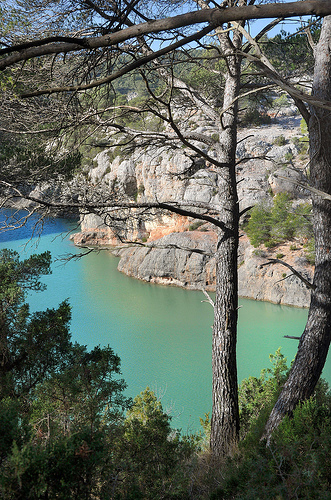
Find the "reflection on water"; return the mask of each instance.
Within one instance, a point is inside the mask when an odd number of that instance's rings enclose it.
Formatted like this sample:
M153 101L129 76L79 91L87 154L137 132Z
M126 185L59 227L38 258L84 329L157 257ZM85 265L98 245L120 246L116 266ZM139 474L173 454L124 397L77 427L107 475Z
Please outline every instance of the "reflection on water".
M72 225L66 221L58 219L47 224L42 237L33 240L34 246L31 251L31 244L25 246L26 240L30 238L27 227L22 230L0 234L0 248L9 247L19 251L23 257L32 252L38 251L51 250L53 258L53 274L42 279L49 286L45 292L32 294L29 298L32 310L40 310L54 306L68 297L72 306L72 335L74 340L91 347L98 344L111 346L122 359L122 374L128 385L127 394L133 397L148 385L162 395L164 408L169 408L174 416L173 425L185 430L198 430L200 418L211 409L211 340L213 316L211 306L205 302L202 292L184 290L177 288L147 284L123 275L116 270L118 260L107 251L90 254L78 260L72 260L66 263L57 259L61 255L71 252L79 252L67 238L54 237L62 231L68 232ZM238 371L239 379L252 375L257 376L261 369L269 366L269 354L275 352L280 345L289 362L294 358L297 346L297 340L284 339L284 335L300 336L307 317L307 310L293 308L242 299L239 314L238 349ZM331 382L331 370L329 361L323 375Z

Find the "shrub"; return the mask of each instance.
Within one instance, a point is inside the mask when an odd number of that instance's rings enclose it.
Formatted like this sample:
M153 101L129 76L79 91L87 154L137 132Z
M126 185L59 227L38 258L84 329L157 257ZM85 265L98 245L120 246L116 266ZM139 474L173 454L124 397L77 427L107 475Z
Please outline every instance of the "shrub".
M278 146L282 146L286 144L286 140L284 136L283 135L279 135L281 136L276 137L273 142L274 145Z
M308 262L312 265L316 264L315 263L315 243L314 239L310 239L304 246L305 254L305 256Z
M240 122L242 126L255 125L259 125L268 124L272 121L271 120L270 116L265 113L261 112L258 109L255 108L246 110Z
M197 221L193 222L193 223L189 225L189 231L193 231L196 230L201 227L204 223L203 221Z
M300 128L302 135L307 135L308 133L308 127L306 121L302 118L301 122L300 123Z
M265 410L270 410L274 403L279 393L280 389L285 381L288 370L287 365L287 360L281 352L279 348L274 355L270 354L269 358L273 368L262 369L259 377L250 377L242 381L239 387L239 404L241 432L244 437L251 428L254 422L260 417L261 413L266 413Z
M294 156L292 152L287 152L285 155L285 159L287 162L291 162L292 161Z
M300 155L306 155L308 151L309 141L307 137L294 137L292 140L293 143L296 147Z
M275 99L274 99L273 103L273 107L285 107L289 105L288 96L286 93L282 93L280 96Z
M250 218L247 225L246 230L249 237L252 245L256 247L270 239L271 223L271 210L263 204L254 206L250 213Z
M310 219L311 211L311 206L307 203L298 205L294 210L291 206L291 199L289 195L285 193L281 193L276 195L273 201L273 206L270 207L263 204L256 205L250 212L250 218L246 227L246 231L250 239L252 245L256 247L262 244L269 248L294 237L311 238L312 230L312 224Z
M199 437L181 438L178 432L174 431L170 426L171 417L164 412L161 403L157 398L154 392L147 387L145 391L141 392L134 400L133 406L127 413L121 438L113 452L118 469L122 471L117 487L117 498L136 499L141 498L146 499L177 498L171 494L174 488L178 490L185 485L184 470L183 464L198 448Z
M268 414L283 384L287 374L286 361L278 350L272 358L273 368L268 370L262 370L260 378L251 377L243 381L239 388L239 397L241 412L241 424L247 432L239 447L238 454L223 465L219 486L209 498L236 500L267 499L330 499L331 469L331 397L327 383L323 379L319 381L312 397L296 407L291 418L287 416L274 433L272 441L268 447L260 440Z

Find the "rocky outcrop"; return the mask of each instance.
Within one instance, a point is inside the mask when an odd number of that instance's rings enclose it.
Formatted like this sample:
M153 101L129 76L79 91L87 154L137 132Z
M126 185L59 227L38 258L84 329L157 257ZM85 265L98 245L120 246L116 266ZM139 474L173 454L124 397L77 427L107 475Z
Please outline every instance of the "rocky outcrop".
M277 253L284 253L282 259L296 269L307 281L312 282L313 272L313 267L309 264L302 251L298 251L298 255L294 256L295 251L291 251L288 245L284 245L280 248L262 251L254 249L247 241L246 248L242 248L241 260L239 263L238 278L239 288L239 296L252 299L272 302L278 304L289 305L299 307L309 307L310 301L310 291L303 281L292 273L288 268L281 264L268 264L269 260L277 257Z
M213 256L216 248L217 238L215 232L207 232L191 231L193 232L172 233L142 247L134 246L120 249L113 252L121 258L117 269L128 275L148 282L185 287L189 289L198 289L215 290L215 260Z
M208 291L215 291L215 260L213 256L216 246L217 238L214 232L190 231L192 232L173 233L145 246L132 246L115 250L114 254L120 257L118 270L130 276L152 283L181 286L190 289L204 289ZM310 300L310 292L306 285L287 268L281 264L266 265L270 259L275 258L280 251L285 252L283 260L294 267L305 278L312 281L313 268L308 263L302 251L291 251L288 244L274 249L257 250L249 244L248 239L244 237L240 241L238 263L239 296L243 297L300 307L308 307Z
M200 202L219 207L222 181L215 171L206 169L205 160L195 158L185 149L156 148L151 146L143 150L137 150L128 158L117 156L114 160L111 148L100 153L95 157L95 166L88 172L88 181L92 188L107 192L115 192L128 199L140 201L164 201L171 202L179 200L194 204ZM127 230L126 239L145 242L144 246L129 246L115 251L120 258L118 269L131 276L150 282L174 285L195 289L203 287L211 291L215 289L215 263L213 257L217 237L208 225L203 226L204 231L188 231L194 220L158 211L150 219L135 217L135 226ZM308 195L296 182L304 182L304 166L299 159L295 138L300 136L300 118L296 116L284 116L271 125L239 130L237 156L238 197L241 211L262 201L268 203L274 193L289 192L297 200L304 198ZM281 265L263 266L267 259L277 256L267 249L262 257L245 239L241 239L239 262L239 291L241 296L283 304L305 307L309 305L309 292L301 281ZM116 246L119 242L114 232L104 224L104 219L93 214L82 217L82 232L73 238L77 245L89 245ZM312 270L303 255L296 261L296 267L305 277L311 277ZM212 133L212 123L200 123L197 132L207 130ZM290 250L285 248L280 252L285 255L284 260L293 261Z
M69 219L79 220L80 216L78 209L73 209L72 202L78 201L78 197L73 196L78 183L77 179L74 179L70 182L65 182L60 180L51 182L44 182L37 185L26 185L20 189L26 198L19 196L9 196L2 200L1 201L5 206L19 210L40 210L40 207L46 208L45 207L42 202L46 202L47 215L55 217L61 217ZM63 206L59 208L47 206L50 199L56 201ZM33 201L33 199L40 200L41 204L37 201ZM68 203L70 207L65 207L66 203Z

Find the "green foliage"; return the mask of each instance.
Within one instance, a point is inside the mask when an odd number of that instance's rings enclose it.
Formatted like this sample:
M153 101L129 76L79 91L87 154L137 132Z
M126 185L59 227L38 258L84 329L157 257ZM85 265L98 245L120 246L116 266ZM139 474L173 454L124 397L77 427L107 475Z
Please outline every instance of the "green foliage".
M250 376L248 379L244 379L239 386L239 399L240 419L241 431L242 437L246 435L258 418L264 418L266 414L272 407L278 395L280 390L286 379L288 370L285 358L279 348L274 355L269 355L272 368L263 369L259 378Z
M246 110L245 111L242 116L240 120L240 125L244 127L251 125L259 126L260 125L269 124L271 121L271 117L266 113L253 106L253 107Z
M139 498L147 499L172 498L178 498L177 493L186 481L180 466L191 456L197 445L197 441L187 438L181 439L179 433L173 430L170 425L170 418L163 410L161 403L151 389L147 388L135 398L132 408L128 411L123 430L123 434L116 450L118 465L123 467L123 471L128 468L130 474L121 476L121 484L118 498L132 499Z
M302 118L300 123L300 127L301 133L302 135L307 136L308 134L308 126L305 120Z
M284 93L283 93L273 101L273 107L280 108L285 107L289 105L288 94Z
M54 443L47 443L47 447L40 441L30 441L21 448L14 444L12 452L4 468L0 490L4 499L48 498L52 499L59 498L93 498L93 494L99 490L95 480L99 480L98 468L106 461L105 450L104 446L106 443L100 434L94 435L93 439L86 433L78 433L63 438Z
M317 384L314 395L308 400L298 405L291 416L285 418L273 435L272 441L268 447L261 438L266 420L283 383L287 372L286 361L279 351L272 357L273 369L262 370L260 377L245 379L239 389L241 409L241 421L243 428L243 437L237 455L225 463L222 469L222 478L219 479L220 485L209 498L243 500L262 499L330 499L331 467L331 396L328 385L325 381L321 380Z
M298 69L310 73L313 71L314 63L314 56L308 41L306 34L302 32L297 34L291 35L282 30L281 33L270 39L264 39L263 48L266 54L278 71L285 75L289 75ZM318 40L320 32L320 24L319 22L309 28L315 42Z
M0 368L1 382L0 405L0 497L6 500L73 498L100 498L137 499L179 498L188 485L184 464L199 447L200 437L183 437L171 428L170 418L163 410L161 403L148 388L132 401L124 396L125 383L120 377L120 360L109 347L96 347L89 352L86 347L71 342L68 326L70 319L70 308L66 301L57 308L31 314L25 300L27 290L43 290L44 286L40 281L40 275L50 273L50 253L46 253L21 261L15 252L2 251L0 262L0 297L1 323Z
M24 431L20 424L20 415L19 417L20 406L18 402L8 397L1 399L0 404L0 464L10 453L14 442L21 443L22 441Z
M294 137L292 140L292 141L296 147L299 153L299 154L303 155L307 154L309 143L308 138L306 137Z
M5 249L0 250L0 300L9 300L13 303L19 300L20 292L24 290L33 290L40 291L46 288L39 280L40 275L46 275L51 273L50 265L51 261L51 256L49 250L39 255L34 254L24 261L19 261L19 254L15 251Z
M68 432L72 433L81 432L87 429L91 435L103 426L108 426L117 421L121 416L122 410L130 405L130 401L122 395L126 385L123 380L115 378L120 372L120 358L115 355L110 347L95 347L92 351L88 352L85 346L73 345L70 351L66 365L60 372L54 373L52 377L41 384L37 388L31 410L30 422L35 426L39 422L40 431L52 438L60 435L64 435Z
M210 46L208 49L194 49L190 51L190 55L196 59L191 63L183 63L180 70L177 69L178 75L189 85L203 94L207 100L212 101L215 106L218 106L223 94L224 79L223 75L226 68L224 61L219 56L217 47Z
M15 185L34 185L38 182L46 181L48 182L55 178L58 179L60 174L65 179L70 179L81 165L81 153L76 151L67 152L61 157L53 155L47 150L47 145L41 141L31 137L17 138L10 135L0 134L0 171L1 169L0 179Z
M269 248L294 237L311 238L312 231L311 216L311 206L308 204L300 204L294 209L291 205L291 200L289 195L285 193L280 193L275 196L271 207L261 204L255 206L250 213L250 218L246 227L246 230L252 244L256 247L263 244Z
M202 428L202 448L208 450L210 445L211 427L211 420L209 412L204 414L204 418L200 418L200 424Z
M189 225L189 231L194 231L201 227L204 223L203 221L197 221L193 222L193 223Z
M314 265L315 263L315 243L314 239L310 239L306 242L304 246L305 254L306 258L311 265Z
M293 153L292 152L288 152L285 154L285 158L286 162L287 162L291 163L294 157Z
M273 144L278 146L282 146L286 144L286 140L284 136L285 135L281 135L277 137L276 137L273 142Z
M0 370L0 396L20 397L27 394L41 381L62 364L70 344L69 325L71 317L69 304L65 300L58 308L30 314L28 306L25 302L26 293L30 290L40 291L46 287L39 281L41 275L50 273L50 253L46 252L40 255L34 255L21 262L17 253L6 249L0 252L0 323L1 327Z

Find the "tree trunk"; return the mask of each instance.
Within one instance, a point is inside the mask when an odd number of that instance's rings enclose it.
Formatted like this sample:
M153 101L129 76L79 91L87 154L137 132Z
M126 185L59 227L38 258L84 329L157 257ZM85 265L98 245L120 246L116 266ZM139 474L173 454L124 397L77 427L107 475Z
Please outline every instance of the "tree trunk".
M222 123L223 127L220 131L219 159L227 165L218 171L222 179L219 188L222 194L223 203L220 210L220 216L228 229L220 234L216 254L216 296L215 300L212 351L213 393L213 401L211 425L211 450L214 456L219 457L230 455L236 448L239 437L238 389L236 357L238 303L237 263L239 215L235 171L235 159L237 132L237 104L231 104L238 94L240 79L240 63L232 55L232 61L228 60L229 69L226 79L223 109L231 108L222 116Z
M265 429L264 437L269 442L273 431L287 414L291 414L299 401L303 401L312 395L325 363L330 343L331 334L331 202L315 196L313 200L313 217L316 254L315 263L314 284L315 288L312 292L311 301L307 323L299 344L298 351L287 381L271 413ZM331 195L331 115L330 111L312 107L310 111L309 130L310 156L310 182L312 186ZM331 101L331 16L324 18L320 39L315 52L315 66L314 71L313 94L325 100Z

